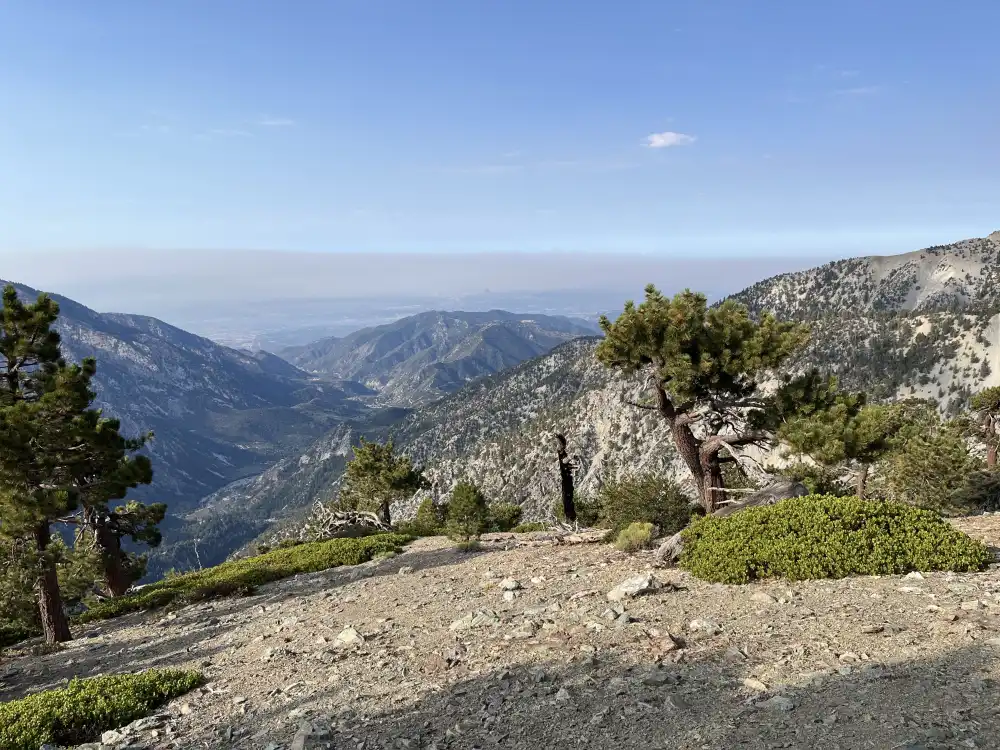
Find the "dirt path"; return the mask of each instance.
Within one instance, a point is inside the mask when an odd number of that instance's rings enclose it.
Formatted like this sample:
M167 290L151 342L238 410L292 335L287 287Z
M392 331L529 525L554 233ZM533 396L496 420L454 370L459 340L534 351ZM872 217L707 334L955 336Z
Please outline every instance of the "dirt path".
M851 748L1000 748L1000 707L995 700L1000 677L1000 569L973 575L942 574L732 587L704 584L676 570L652 568L652 555L627 556L605 545L513 546L510 542L488 543L480 554L457 553L443 540L425 538L394 559L302 577L263 587L255 596L189 606L169 616L134 615L84 631L64 652L0 663L0 701L55 685L69 676L170 666L202 669L211 683L168 706L160 716L125 734L135 748L323 748L366 750L405 748ZM672 585L614 606L605 594L624 579L647 570ZM980 522L978 533L999 537L1000 521Z

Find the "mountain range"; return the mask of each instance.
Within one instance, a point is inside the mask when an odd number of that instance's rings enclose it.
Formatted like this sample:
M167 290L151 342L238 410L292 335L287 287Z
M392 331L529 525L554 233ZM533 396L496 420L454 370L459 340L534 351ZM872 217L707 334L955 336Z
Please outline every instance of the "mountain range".
M565 434L579 463L577 485L583 493L595 491L605 477L639 469L665 469L675 464L672 442L662 422L653 415L625 404L642 393L642 382L614 377L594 360L596 338L574 340L542 356L473 383L447 397L413 411L397 424L344 423L294 459L285 459L257 478L222 492L226 499L216 507L266 508L270 521L260 527L272 530L291 523L315 500L332 496L341 469L358 438L381 439L390 436L437 480L444 491L461 478L473 479L492 500L521 503L528 517L546 517L559 492L552 434ZM882 399L911 395L936 399L945 411L957 409L972 392L1000 382L1000 284L995 283L1000 255L1000 233L989 237L887 258L872 257L838 261L808 271L768 278L733 297L757 313L768 310L783 318L809 321L813 339L792 369L816 366L838 374L844 387L863 389Z
M68 359L97 356L98 405L122 420L125 433L153 430L154 485L141 494L170 504L165 545L152 556L153 571L213 564L254 539L296 522L313 502L331 497L358 437L392 438L422 465L443 491L461 478L475 479L491 499L520 503L529 517L546 517L558 491L552 433L565 433L578 463L578 485L583 493L595 490L606 477L637 468L666 469L674 464L671 439L655 416L626 405L642 391L642 383L613 376L594 360L595 330L590 323L551 316L506 313L429 312L274 354L233 350L149 317L97 312L54 294L62 309L59 327ZM812 340L792 368L818 366L839 375L845 387L865 389L880 399L912 395L935 398L945 411L960 409L971 392L1000 381L1000 233L896 256L848 259L764 280L733 296L756 314L768 309L780 317L808 321ZM21 293L30 298L38 293L22 286Z
M517 314L499 310L485 312L451 312L433 311L412 315L392 323L363 329L343 337L329 337L304 346L285 348L280 355L306 372L362 382L379 393L379 404L414 406L430 402L480 377L498 372L526 360L536 357L573 338L595 334L598 329L594 324L556 316Z

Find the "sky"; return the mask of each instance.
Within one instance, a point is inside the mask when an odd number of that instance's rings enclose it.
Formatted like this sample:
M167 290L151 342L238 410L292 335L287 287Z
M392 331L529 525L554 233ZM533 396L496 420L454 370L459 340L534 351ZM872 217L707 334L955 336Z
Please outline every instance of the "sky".
M898 252L988 233L1000 226L1000 4L993 0L843 0L824 2L693 0L174 0L156 3L131 0L8 0L0 4L0 252L45 258L55 248L84 265L93 250L249 250L361 253L596 253L706 258L777 256L808 258Z

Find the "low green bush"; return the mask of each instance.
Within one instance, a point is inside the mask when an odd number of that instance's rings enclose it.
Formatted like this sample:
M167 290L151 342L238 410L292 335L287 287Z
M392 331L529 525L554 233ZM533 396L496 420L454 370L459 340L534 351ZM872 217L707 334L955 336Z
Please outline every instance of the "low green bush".
M113 675L72 681L64 688L38 693L21 699L0 704L0 750L36 750L45 743L63 746L75 745L99 740L103 732L121 727L147 715L153 710L200 685L203 679L198 672L170 670L151 670L135 674Z
M644 522L635 522L621 530L614 542L614 546L618 549L625 552L636 552L650 547L654 536L655 527L652 523Z
M937 513L900 503L861 500L856 497L816 495L784 500L773 505L749 509L727 517L706 517L696 521L684 531L681 566L701 579L736 585L758 579L780 577L792 580L839 578L855 575L889 575L920 571L947 570L961 572L985 569L991 558L986 546L955 529Z
M436 504L431 498L427 498L421 502L413 519L395 523L394 530L409 536L418 537L438 536L444 534L444 527L447 516L448 505L444 503Z
M8 647L42 634L39 626L24 622L12 621L0 621L0 649Z
M599 526L609 529L616 534L633 523L641 522L655 524L664 536L671 536L687 526L696 510L690 499L670 477L652 473L621 477L606 482L597 495L599 510Z
M275 549L263 555L227 562L215 567L176 576L147 586L134 594L108 600L88 610L77 618L80 623L111 618L131 612L159 608L175 602L189 602L224 596L253 593L254 587L302 573L315 572L341 566L357 565L389 552L397 552L413 538L397 534L380 534L361 538L342 538L302 544L282 549Z
M519 525L512 529L512 533L528 533L546 531L549 529L549 525L542 522L526 522Z
M497 503L489 506L488 511L489 516L488 529L491 532L508 532L514 529L520 523L523 512L521 506L511 503Z

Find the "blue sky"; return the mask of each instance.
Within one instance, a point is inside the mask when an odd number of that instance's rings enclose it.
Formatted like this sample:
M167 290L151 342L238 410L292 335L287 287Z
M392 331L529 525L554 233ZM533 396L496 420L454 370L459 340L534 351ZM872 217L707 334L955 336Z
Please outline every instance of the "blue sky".
M1000 4L993 0L683 1L511 0L171 0L167 2L48 0L8 0L0 5L0 249L85 248L256 248L322 251L541 251L554 249L682 255L788 254L825 256L909 250L1000 228Z

